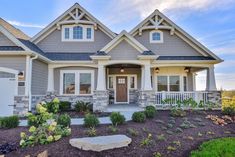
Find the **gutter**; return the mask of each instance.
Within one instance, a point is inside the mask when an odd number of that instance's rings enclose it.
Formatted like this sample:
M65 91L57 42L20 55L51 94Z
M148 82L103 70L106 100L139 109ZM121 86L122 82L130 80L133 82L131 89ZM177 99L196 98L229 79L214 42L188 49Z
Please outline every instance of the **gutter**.
M29 74L28 72L29 76L29 81L28 79L29 83L28 88L30 89L28 89L29 103L28 110L31 111L32 107L32 94L31 89L32 91L31 87L32 83L32 64L33 60L37 59L38 57L38 55L33 56L35 57L30 58L29 65Z

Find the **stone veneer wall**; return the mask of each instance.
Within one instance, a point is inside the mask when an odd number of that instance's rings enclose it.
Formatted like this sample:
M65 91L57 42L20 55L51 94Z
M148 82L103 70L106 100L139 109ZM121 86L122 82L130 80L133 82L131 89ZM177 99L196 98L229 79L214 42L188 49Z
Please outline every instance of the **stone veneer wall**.
M94 91L93 98L93 111L105 111L109 103L109 91L107 90L103 91Z
M138 103L140 107L145 107L151 105L155 105L156 101L155 97L156 99L155 93L152 89L151 91L139 91L138 98Z
M13 114L21 116L23 116L27 114L29 105L29 97L27 96L15 96L14 99L14 105Z
M209 91L208 94L208 101L213 103L219 106L223 105L222 104L222 95L221 91Z

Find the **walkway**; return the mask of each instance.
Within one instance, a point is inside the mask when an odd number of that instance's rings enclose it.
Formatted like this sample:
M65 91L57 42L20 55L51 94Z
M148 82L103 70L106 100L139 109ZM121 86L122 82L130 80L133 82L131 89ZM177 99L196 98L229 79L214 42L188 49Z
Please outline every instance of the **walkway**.
M126 121L130 121L133 113L137 111L143 111L143 108L140 107L136 105L131 104L125 105L127 104L115 104L113 105L109 105L106 111L107 112L120 112L126 119ZM84 118L71 118L71 125L82 125L84 121ZM98 118L100 122L100 124L111 124L110 118L108 117L101 117L99 118ZM27 126L27 120L20 120L20 122L19 126Z

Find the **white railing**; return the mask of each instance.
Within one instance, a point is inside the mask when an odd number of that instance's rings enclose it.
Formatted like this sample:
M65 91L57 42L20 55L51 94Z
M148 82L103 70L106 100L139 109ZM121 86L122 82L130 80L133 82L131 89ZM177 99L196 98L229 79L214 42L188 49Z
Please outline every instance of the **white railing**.
M169 100L170 102L170 104L177 104L178 101L183 102L181 101L189 99L191 98L197 102L197 103L201 102L205 103L204 104L208 102L208 92L202 91L194 91L190 92L157 92L155 93L156 103L158 105L162 105L164 100Z

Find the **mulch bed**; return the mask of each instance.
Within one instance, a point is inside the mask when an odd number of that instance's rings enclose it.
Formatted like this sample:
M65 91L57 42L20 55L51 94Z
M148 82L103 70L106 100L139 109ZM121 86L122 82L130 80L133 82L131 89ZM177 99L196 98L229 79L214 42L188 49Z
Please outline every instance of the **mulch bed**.
M66 111L58 113L61 114L67 114L72 118L84 118L86 113L79 113L75 111L71 110L72 111ZM91 113L97 116L98 117L106 117L110 115L112 113L102 112L93 112L95 113Z
M197 148L202 142L212 139L222 137L227 137L231 136L235 137L235 122L224 126L213 124L211 120L204 118L209 114L217 115L221 116L220 111L211 111L196 113L188 113L187 116L188 121L189 121L197 127L195 128L183 129L183 133L176 133L175 130L186 119L182 118L175 118L175 123L172 128L169 128L166 130L163 129L168 123L171 119L169 115L169 111L159 111L157 116L154 119L148 120L144 123L140 124L140 123L129 122L124 125L119 126L117 134L124 134L132 138L132 143L128 147L104 151L99 153L90 151L84 151L74 148L69 145L69 139L72 138L83 137L87 136L85 132L88 129L81 126L72 126L72 136L64 138L57 142L50 144L46 145L42 145L29 148L22 149L20 148L16 151L10 153L5 156L12 157L23 157L27 155L35 156L44 150L48 150L49 156L56 157L71 157L75 156L84 157L119 157L123 156L134 157L151 157L155 152L159 152L162 156L171 157L171 156L178 157L184 157L189 156L190 151ZM4 130L0 130L0 145L6 143L6 142L10 143L19 142L20 138L19 135L21 131L25 131L29 128L23 127L19 127L15 129ZM114 134L108 129L108 125L101 125L95 129L97 129L97 135L109 135ZM152 143L147 146L140 146L141 140L147 137L150 132L152 135ZM139 132L139 136L134 136L130 135L127 131L128 127L136 130ZM166 140L165 141L161 141L157 139L157 135L161 134L165 134ZM171 151L167 149L168 145L177 148L176 150L171 150ZM172 141L180 141L180 146L176 146ZM167 133L167 130L173 131L172 135ZM202 120L199 126L198 118ZM198 136L199 131L203 136ZM165 123L159 123L159 120L163 121ZM208 132L213 133L215 134L208 134Z

